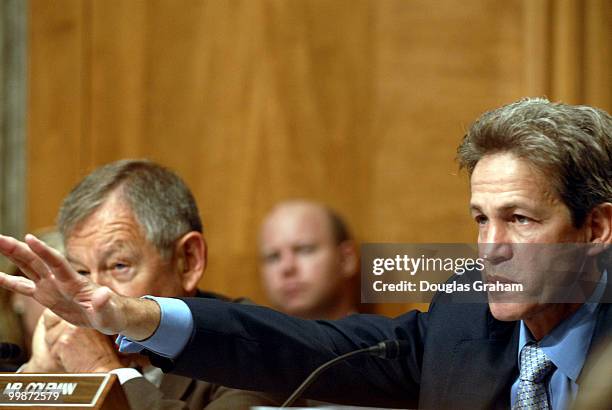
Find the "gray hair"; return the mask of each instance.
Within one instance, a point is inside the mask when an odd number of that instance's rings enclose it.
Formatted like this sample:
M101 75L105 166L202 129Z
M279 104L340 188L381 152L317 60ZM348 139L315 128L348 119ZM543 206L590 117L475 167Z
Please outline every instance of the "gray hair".
M170 170L148 160L120 160L98 168L84 178L69 194L64 200L58 216L58 227L65 241L76 226L96 211L105 201L111 193L118 192L129 207L140 225L147 240L153 244L165 258L171 255L175 241L190 231L202 232L202 225L195 200L191 192L182 179Z
M507 152L527 161L550 178L555 189L571 212L573 224L577 227L581 226L592 209L601 203L612 202L612 117L605 111L593 107L553 103L543 98L527 98L485 113L471 126L457 150L460 167L466 169L471 176L478 161L486 155Z

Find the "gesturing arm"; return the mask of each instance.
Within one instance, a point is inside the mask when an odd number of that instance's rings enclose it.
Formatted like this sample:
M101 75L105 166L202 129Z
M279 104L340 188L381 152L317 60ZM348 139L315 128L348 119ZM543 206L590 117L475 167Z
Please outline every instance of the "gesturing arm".
M158 339L166 339L164 330L176 324L155 301L123 297L104 287L99 287L77 273L62 256L31 236L26 236L26 243L0 236L0 251L10 259L28 276L27 280L0 274L0 286L31 296L69 322L82 327L91 327L107 334L120 334L133 341L144 340L142 346L150 350L153 364L183 375L236 388L284 393L290 392L313 370L324 362L352 350L373 345L387 339L404 339L410 344L410 356L396 363L374 358L363 358L341 364L329 371L306 394L314 398L366 405L416 405L419 392L422 357L427 315L413 312L394 319L371 315L350 317L339 321L311 321L294 318L266 308L198 298L185 300L179 303L193 322L193 332L179 331L187 346L172 354L154 348ZM168 303L161 298L160 304Z
M194 321L194 328L189 341L179 355L169 360L165 357L150 353L152 363L165 371L241 389L267 391L286 397L302 382L307 375L323 363L347 352L376 344L382 340L401 339L409 343L409 356L401 360L393 361L361 356L330 369L306 391L305 396L313 399L351 404L395 407L416 406L420 387L420 378L423 344L427 323L427 314L412 312L393 319L372 315L356 315L336 321L313 321L291 317L264 307L239 304L210 299L188 298L182 300L187 304Z

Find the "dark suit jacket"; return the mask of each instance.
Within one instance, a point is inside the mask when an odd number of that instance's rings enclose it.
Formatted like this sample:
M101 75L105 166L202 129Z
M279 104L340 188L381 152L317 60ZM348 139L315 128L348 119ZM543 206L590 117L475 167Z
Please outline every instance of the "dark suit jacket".
M238 305L212 300L184 299L194 316L195 326L189 344L174 362L155 355L152 361L164 370L233 387L289 394L313 370L322 363L349 351L373 345L386 339L401 339L409 342L410 352L405 359L390 361L372 357L359 357L329 370L308 390L306 396L321 400L375 406L447 409L510 408L510 387L518 375L517 358L519 322L501 322L493 318L486 303L452 303L452 297L446 294L438 294L427 313L413 311L393 319L372 315L355 315L336 321L310 321L293 318L263 307ZM612 333L612 311L609 304L601 304L598 310L592 345Z
M219 385L171 374L165 374L159 389L143 377L132 379L122 385L130 406L134 410L178 409L193 410L248 410L251 406L262 405L279 405L278 401L269 396L262 393L229 388ZM230 301L226 298L216 294L205 292L198 292L197 298ZM233 302L248 303L244 300L238 300Z

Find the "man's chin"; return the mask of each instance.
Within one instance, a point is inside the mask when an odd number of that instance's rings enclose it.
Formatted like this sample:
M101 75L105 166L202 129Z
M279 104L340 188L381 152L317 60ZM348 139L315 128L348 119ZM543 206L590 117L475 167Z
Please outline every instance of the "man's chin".
M307 305L300 301L294 300L290 302L286 302L280 306L279 306L278 310L292 316L303 317L308 311Z
M513 303L489 302L489 308L494 318L501 321L514 321L521 320L529 309L529 305L524 303Z

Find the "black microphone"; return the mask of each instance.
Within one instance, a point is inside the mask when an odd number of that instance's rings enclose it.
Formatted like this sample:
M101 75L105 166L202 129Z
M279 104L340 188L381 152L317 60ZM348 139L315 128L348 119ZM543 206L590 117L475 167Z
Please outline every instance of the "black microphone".
M6 360L18 358L21 354L21 348L17 345L12 343L0 342L0 360Z
M405 357L409 352L409 342L402 340L386 340L373 346L357 350L344 354L325 363L312 372L305 380L280 407L284 408L293 404L299 397L316 379L319 375L329 368L340 362L357 355L364 354L368 354L391 360Z

